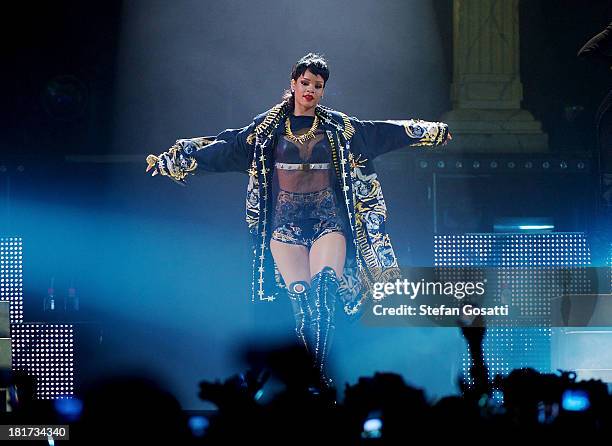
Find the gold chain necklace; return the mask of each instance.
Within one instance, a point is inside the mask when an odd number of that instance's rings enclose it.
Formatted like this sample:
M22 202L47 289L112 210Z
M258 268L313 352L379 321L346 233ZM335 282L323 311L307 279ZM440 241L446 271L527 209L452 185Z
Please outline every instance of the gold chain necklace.
M286 134L287 138L296 143L304 144L311 139L315 138L315 131L317 130L319 123L319 119L315 114L313 123L309 131L304 134L299 136L295 136L291 130L290 119L289 117L286 118L285 127Z

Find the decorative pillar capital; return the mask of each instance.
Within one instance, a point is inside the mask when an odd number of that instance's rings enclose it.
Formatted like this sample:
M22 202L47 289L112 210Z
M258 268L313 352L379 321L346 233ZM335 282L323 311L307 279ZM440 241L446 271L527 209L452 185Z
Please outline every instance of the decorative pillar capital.
M453 83L451 88L452 110L442 118L448 122L455 138L451 150L521 152L545 151L548 147L547 136L541 129L541 124L527 111L520 108L523 95L520 73L518 0L454 0L453 15Z

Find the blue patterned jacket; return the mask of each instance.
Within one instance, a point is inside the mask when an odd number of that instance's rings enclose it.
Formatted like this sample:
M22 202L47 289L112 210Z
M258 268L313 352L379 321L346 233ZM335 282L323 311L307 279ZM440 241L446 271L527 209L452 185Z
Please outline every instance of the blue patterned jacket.
M316 112L332 150L332 158L338 182L336 186L343 196L352 234L352 242L348 237L347 256L340 290L344 303L344 311L350 315L356 314L371 295L372 283L393 280L400 277L398 263L385 227L386 207L380 184L373 166L373 159L389 151L409 146L435 146L447 141L448 129L447 124L417 120L383 121L362 121L322 106L316 106ZM187 176L201 171L218 172L237 171L249 173L246 200L246 219L252 239L252 263L251 301L273 301L283 292L284 285L270 251L270 228L273 209L271 201L271 182L274 166L272 156L275 143L275 131L289 113L288 103L283 102L255 117L250 125L239 129L228 129L215 136L181 139L168 151L158 157L150 155L149 163L157 162L160 172L182 183Z

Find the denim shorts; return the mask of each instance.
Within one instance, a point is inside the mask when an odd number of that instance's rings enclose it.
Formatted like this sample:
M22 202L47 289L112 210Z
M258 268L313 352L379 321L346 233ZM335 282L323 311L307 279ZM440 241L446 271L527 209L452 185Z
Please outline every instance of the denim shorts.
M273 222L272 239L281 242L300 245L310 248L315 241L324 235L335 232L344 233L341 217L338 208L334 190L328 187L319 191L304 193L299 193L280 190L277 197Z

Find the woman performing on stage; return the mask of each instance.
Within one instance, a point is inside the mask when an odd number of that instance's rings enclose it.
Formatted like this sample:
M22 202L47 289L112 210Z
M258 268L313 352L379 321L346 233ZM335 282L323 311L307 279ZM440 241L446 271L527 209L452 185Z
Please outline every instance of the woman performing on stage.
M228 129L215 136L179 140L165 153L147 156L148 169L183 183L188 175L203 171L221 172L232 171L246 172L249 176L246 200L246 218L252 239L253 270L251 300L270 301L286 295L290 300L295 319L297 337L311 355L323 389L332 386L326 368L334 327L334 316L338 296L347 315L356 315L371 296L372 283L399 279L399 268L389 237L385 230L386 208L380 184L373 166L373 159L396 148L444 145L452 138L445 123L417 120L379 121L362 121L320 105L329 76L326 59L310 52L298 61L292 69L290 90L286 91L283 101L264 113L255 117L250 125L239 129Z

